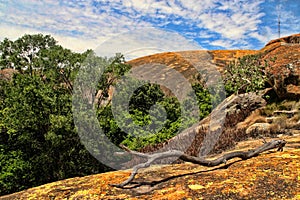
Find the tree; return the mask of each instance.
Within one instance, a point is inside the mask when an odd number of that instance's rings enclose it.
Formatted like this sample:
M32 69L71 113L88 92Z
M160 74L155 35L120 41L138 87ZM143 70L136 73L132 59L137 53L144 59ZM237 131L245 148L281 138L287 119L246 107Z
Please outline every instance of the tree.
M0 44L1 48L1 59L0 57L1 68L5 68L9 67L17 69L20 72L15 74L11 80L0 80L0 169L0 195L14 192L42 184L58 180L76 176L80 176L112 170L100 163L93 157L89 153L81 143L73 122L72 105L72 85L77 73L86 57L91 51L89 50L81 54L75 53L56 44L54 39L50 36L36 35L26 35L14 41L10 41L6 39Z
M82 176L107 170L107 168L90 155L81 144L73 122L73 118L71 110L72 106L71 95L62 88L53 88L53 84L45 83L41 77L35 75L23 74L16 74L13 79L5 88L5 94L4 105L0 112L1 119L0 122L1 133L0 140L2 149L1 153L4 159L3 168L1 174L3 186L1 190L1 193L14 191L58 180L76 176ZM16 155L15 157L10 155Z
M16 69L20 71L23 69L27 69L30 74L34 68L34 59L36 59L38 54L40 50L50 48L56 45L56 41L49 35L35 34L37 35L25 35L15 41L12 41L6 38L1 42L0 47L0 56L1 54L0 63L0 69L7 68L12 68Z

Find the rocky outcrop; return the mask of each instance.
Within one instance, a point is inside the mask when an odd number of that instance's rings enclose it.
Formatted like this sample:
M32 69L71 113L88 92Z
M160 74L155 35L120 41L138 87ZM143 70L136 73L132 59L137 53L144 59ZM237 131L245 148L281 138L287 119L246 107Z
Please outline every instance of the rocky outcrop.
M246 55L259 53L257 50L212 50L208 51L204 50L194 50L192 51L170 52L156 54L143 57L132 60L128 62L133 67L139 67L148 64L160 64L168 67L174 69L182 74L186 78L189 80L193 80L195 74L199 73L200 70L197 70L198 67L202 68L203 61L207 62L208 60L211 64L211 67L215 67L218 71L223 72L225 66L231 62L237 59Z
M286 98L291 99L299 99L300 97L300 44L294 44L291 46L285 43L281 43L278 47L273 49L264 55L262 59L267 61L274 60L270 62L270 66L267 71L273 76L273 83L274 83L273 87L276 93L281 100ZM276 44L275 42L271 45ZM300 39L300 34L299 37Z
M274 135L275 132L279 130L279 126L277 124L263 123L254 123L254 124L248 127L245 132L248 136L254 137L263 136L270 136Z
M212 51L208 51L212 56L213 60L212 61L218 68L222 73L226 65L230 64L230 62L234 62L235 61L239 58L243 57L243 56L256 54L260 51L256 50L210 50Z
M199 73L199 65L202 70L201 62L203 64L203 55L210 55L205 57L205 62L210 64L210 71L213 68L217 69L222 74L225 66L230 63L246 55L255 54L263 54L262 61L268 61L270 67L267 70L273 77L271 85L280 99L288 98L299 99L300 97L300 42L300 34L296 34L270 41L265 47L260 50L212 50L208 51L202 50L196 51L174 52L170 52L157 54L139 58L129 61L129 63L134 67L139 67L146 64L152 63L157 63L174 69L181 73L187 80L192 81L195 79L195 75ZM200 73L208 70L205 67Z
M269 49L273 49L274 47L275 46L288 44L292 45L293 44L300 44L300 34L295 34L293 35L287 36L272 40L266 44L264 48L263 47L262 51L268 51Z
M1 200L56 199L127 199L135 200L136 199L142 200L155 199L203 199L209 200L220 199L270 199L274 200L291 199L299 199L300 195L299 181L300 149L300 136L285 136L284 139L288 142L282 152L276 152L272 151L247 160L238 160L228 161L225 166L209 168L195 164L187 163L158 166L152 166L137 175L136 184L126 189L118 189L109 185L119 183L127 179L131 171L117 171L81 177L77 177L59 181L40 186L16 193L0 197ZM250 140L238 143L234 151L245 151L262 145L262 139L257 140Z
M294 101L285 101L278 105L276 109L272 111L272 106L263 107L255 111L243 121L238 124L237 128L245 131L248 137L266 137L264 136L272 137L276 137L279 135L283 134L287 135L300 134L300 102Z

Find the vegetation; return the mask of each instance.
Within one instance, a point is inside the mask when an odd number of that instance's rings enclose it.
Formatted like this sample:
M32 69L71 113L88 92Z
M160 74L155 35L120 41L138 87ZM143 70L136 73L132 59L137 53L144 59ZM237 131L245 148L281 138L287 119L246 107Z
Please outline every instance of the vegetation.
M129 112L119 113L126 119L132 119L133 123L127 126L135 131L134 127L145 127L142 132L130 134L122 130L113 115L109 94L110 90L130 68L122 55L118 54L112 58L104 58L96 56L90 49L83 53L75 53L58 45L50 35L36 35L25 35L15 41L4 39L0 44L0 69L10 68L16 70L11 80L0 79L0 191L0 195L6 194L50 182L76 176L84 176L90 174L104 172L112 169L100 163L93 157L89 153L81 143L73 120L72 107L72 98L75 79L80 69L88 69L94 67L99 70L91 75L93 79L100 74L100 79L90 92L91 98L91 105L96 107L96 112L100 125L110 140L117 145L124 144L133 149L139 149L147 145L162 142L174 136L179 130L187 127L196 122L195 118L189 118L182 110L180 103L175 97L165 96L159 85L146 83L136 89L129 102ZM195 85L194 89L197 97L200 110L199 119L207 116L212 108L210 95L208 91L199 85ZM183 102L183 106L189 107L189 97ZM166 118L160 118L160 112L166 113ZM134 79L131 86L135 86ZM127 94L123 90L123 97ZM160 127L157 131L156 127Z
M226 66L225 71L225 88L228 94L238 93L255 92L262 89L266 88L267 84L271 85L271 75L267 73L266 69L269 65L268 61L261 61L262 55L260 54L256 54L254 55L247 55L243 57L238 59L237 61L233 62Z
M86 78L99 78L95 85L88 86L87 97L88 105L95 107L97 118L99 124L110 141L117 145L124 144L130 149L137 150L146 146L163 142L172 137L179 131L188 127L209 114L215 105L220 104L221 96L216 90L213 94L199 82L193 85L193 92L196 96L199 112L195 117L184 111L192 106L190 101L191 95L181 102L173 96L166 96L162 89L159 85L145 82L140 86L137 80L131 80L129 86L135 88L132 96L128 97L127 88L119 88L120 99L115 99L116 107L113 108L109 94L112 87L121 82L121 77L131 69L121 54L117 54L112 58L103 58L96 55L91 49L83 53L75 53L60 46L51 36L39 34L35 35L25 35L15 41L4 39L0 44L0 69L10 68L16 70L11 80L0 79L0 195L11 193L42 184L72 177L104 172L112 169L98 162L85 148L81 143L74 122L74 117L72 111L72 98L75 79L81 69L87 69ZM269 76L264 72L267 64L263 65L259 62L259 56L246 56L235 63L231 63L226 69L225 88L228 94L255 91L264 88ZM123 97L129 99L129 110L118 113L123 120L119 121L115 119L113 109L123 109L118 106ZM89 119L89 112L81 115ZM125 131L122 127L126 127Z
M45 183L76 176L83 176L88 174L106 171L108 168L102 165L87 152L80 142L75 129L71 110L72 106L72 82L82 62L89 53L77 54L72 52L56 44L53 38L49 36L37 35L26 35L15 41L11 41L6 39L0 44L1 60L0 58L1 68L13 68L18 71L10 81L1 80L0 115L0 187L0 194L2 195Z

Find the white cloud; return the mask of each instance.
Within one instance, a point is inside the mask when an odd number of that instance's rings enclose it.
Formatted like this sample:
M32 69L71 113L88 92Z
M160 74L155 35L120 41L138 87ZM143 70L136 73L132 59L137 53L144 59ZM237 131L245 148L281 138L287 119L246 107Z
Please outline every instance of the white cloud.
M206 13L199 16L199 19L202 21L197 25L200 27L202 26L207 29L213 32L220 34L222 38L230 40L244 40L247 35L252 32L255 32L258 28L261 22L259 19L264 15L261 13L257 6L262 1L253 1L238 3L235 1L220 1L221 7L215 7L215 9L224 10L226 11L222 12L218 12L210 11ZM226 46L228 46L228 41Z
M97 44L101 43L107 39L108 38L100 38L92 40L90 40L79 38L67 36L52 34L51 35L59 42L57 43L61 45L64 47L72 50L76 52L83 52L88 49L93 49L97 47ZM0 40L2 40L5 38L7 38L11 40L16 40L16 39L21 37L25 34L36 34L41 33L46 35L51 33L44 32L37 30L25 28L21 28L4 26L0 26L0 34L1 32Z
M169 20L168 23L179 24L188 23L196 25L198 28L219 34L222 38L230 40L242 40L252 32L256 32L261 38L262 36L256 31L261 23L260 18L264 15L260 9L260 4L264 1L260 0L246 1L234 0L230 1L224 0L207 0L203 1L193 0L185 1L187 0L182 0L175 4L174 1L160 1L150 0L146 2L150 5L146 10L146 5L143 5L143 10L145 15L151 18L156 18L158 14L166 16L165 20ZM171 15L180 17L182 21L177 20L173 22L167 17ZM141 11L140 7L130 3L131 9ZM127 6L130 4L124 4L123 6ZM163 24L162 20L160 24Z
M177 33L154 28L141 28L143 29L138 29L121 34L111 38L105 42L99 45L96 49L96 54L103 56L111 57L115 55L115 53L122 53L128 60L147 55L157 53L169 51L197 50L202 49L199 45L192 41L190 41L185 38Z
M230 49L234 46L234 42L227 40L215 40L209 43L212 44L210 45L221 47L226 49Z
M176 31L180 31L189 38L208 40L216 45L228 48L239 47L247 47L251 46L250 40L255 39L263 43L272 36L264 34L270 30L261 27L264 14L261 7L263 0L189 0L122 0L72 0L66 1L56 0L7 0L5 4L0 2L0 15L1 19L0 30L1 30L0 37L18 35L23 35L26 31L47 33L53 35L62 45L77 51L81 51L88 48L93 48L106 40L122 35L126 35L128 32L149 27L155 27L159 28L176 26ZM136 45L132 37L128 36L128 41L131 41L131 46L125 42L126 38L118 38L125 41L118 43L119 47L115 48L117 44L110 48L117 50L123 50L135 48L141 49L140 45ZM283 33L299 30L299 18L291 13L286 12L282 18L288 20L288 15L296 23L293 28L282 26ZM144 48L145 54L150 52L158 46L151 42L148 38ZM174 41L169 38L171 40L157 40L169 47L168 41Z

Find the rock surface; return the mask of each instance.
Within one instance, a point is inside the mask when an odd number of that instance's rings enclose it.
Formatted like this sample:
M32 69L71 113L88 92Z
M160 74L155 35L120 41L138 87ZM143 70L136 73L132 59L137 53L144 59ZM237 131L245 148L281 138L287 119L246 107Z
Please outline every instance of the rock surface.
M157 166L153 166L144 170L137 175L136 184L132 185L126 189L120 189L109 186L109 184L120 183L128 178L130 174L130 170L105 173L83 177L78 177L51 183L17 193L1 197L0 200L21 200L36 199L40 200L63 199L96 199L109 199L113 200L120 199L136 200L145 199L168 199L172 200L187 199L223 200L234 199L254 199L277 200L287 199L296 200L300 198L300 189L299 185L300 179L300 135L281 137L288 142L283 152L270 151L256 157L244 161L237 159L229 162L220 166L210 168L188 163ZM262 140L248 140L250 141L241 142L236 146L234 151L239 150L243 151L254 148L262 144Z
M286 98L299 99L300 97L300 34L293 35L275 40L268 43L261 51L266 53L263 59L268 60L276 59L271 64L269 71L274 77L274 88L278 96L282 99Z

